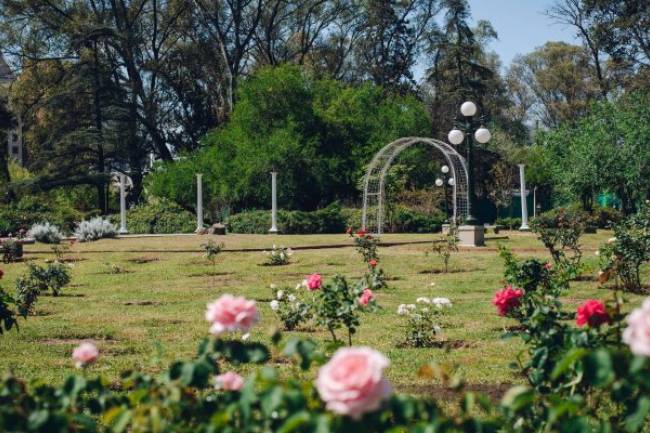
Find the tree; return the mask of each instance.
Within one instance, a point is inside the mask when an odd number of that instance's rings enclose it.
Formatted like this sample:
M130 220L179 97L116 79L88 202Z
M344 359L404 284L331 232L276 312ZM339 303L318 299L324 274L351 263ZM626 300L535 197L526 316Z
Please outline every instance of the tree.
M500 209L508 207L512 201L512 193L514 182L514 177L512 167L506 162L501 160L494 164L490 172L491 183L489 187L488 195L495 205L497 210L497 219L500 217L499 212Z
M506 90L498 72L500 66L497 55L485 52L485 45L498 36L488 21L479 21L474 29L469 26L470 8L465 0L446 0L441 3L445 9L444 20L440 30L430 36L427 52L429 56L431 66L427 69L426 81L423 87L424 98L430 108L432 119L436 120L432 127L433 136L445 136L452 126L453 120L457 117L459 105L466 100L474 100L481 108L481 113L496 124L508 129L513 129L508 112L510 103L506 96Z
M562 42L550 42L526 55L516 57L505 76L512 100L521 107L529 121L540 122L545 126L551 128L559 126L563 122L576 120L586 114L590 103L597 99L600 92L591 59L583 47L572 45Z
M581 200L585 209L590 211L595 195L600 192L613 192L621 199L623 213L632 214L639 203L647 198L650 193L650 149L647 143L650 142L650 95L645 92L633 92L624 95L613 101L601 101L594 105L590 113L578 122L566 123L552 131L540 134L538 139L540 144L548 148L555 181L560 188Z
M7 136L11 128L14 126L15 120L14 116L9 108L8 99L5 95L0 94L0 181L2 184L2 192L6 192L5 189L10 179L8 167L8 160L7 147L3 144L7 142Z
M311 210L338 200L349 202L359 198L357 182L362 176L366 165L378 149L399 136L425 134L430 124L425 107L413 97L387 94L383 88L369 84L352 87L330 79L317 79L305 73L299 66L286 66L261 69L240 85L235 109L228 124L212 132L206 137L204 149L178 162L163 165L150 175L147 189L152 193L170 198L188 209L194 204L193 188L194 173L204 173L206 196L214 204L213 211L226 207L234 210L267 208L270 191L269 172L274 168L279 171L278 201L286 208Z

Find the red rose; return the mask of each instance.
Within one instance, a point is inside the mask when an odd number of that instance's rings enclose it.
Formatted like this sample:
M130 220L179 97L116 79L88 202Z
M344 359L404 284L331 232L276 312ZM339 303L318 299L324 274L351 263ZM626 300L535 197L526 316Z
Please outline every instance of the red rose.
M4 275L4 271L0 270L0 280Z
M360 230L357 232L357 236L360 237L365 237L367 233L365 230Z
M586 324L593 327L597 327L604 323L609 322L609 316L604 305L600 300L591 299L586 301L577 308L576 323L579 326L583 326Z
M510 285L499 291L496 292L491 303L496 306L498 311L498 315L504 316L511 312L515 308L517 308L520 304L520 299L524 294L523 290L519 288L515 289Z
M373 259L372 258L369 262L369 265L374 268L375 267L377 266L377 260Z
M353 229L352 227L348 227L346 231L346 234L350 235L351 233L352 235Z

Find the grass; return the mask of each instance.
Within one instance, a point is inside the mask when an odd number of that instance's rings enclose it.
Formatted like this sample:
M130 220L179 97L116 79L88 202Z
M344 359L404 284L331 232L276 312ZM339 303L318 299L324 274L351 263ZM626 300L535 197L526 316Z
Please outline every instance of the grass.
M0 337L0 372L11 370L20 377L59 382L74 369L69 354L80 340L95 340L103 357L91 370L114 380L123 369L137 368L152 372L162 371L173 359L192 357L198 343L207 333L208 326L203 317L206 303L227 292L259 300L262 320L252 333L251 339L267 342L279 323L269 307L270 284L294 286L308 274L319 271L326 279L338 273L350 277L359 277L365 268L354 248L299 250L292 258L292 264L277 267L261 266L265 256L259 252L225 252L219 255L216 274L211 276L213 267L203 256L201 246L209 236L185 236L117 239L75 245L65 256L82 259L73 264L71 286L64 289L61 297L42 297L38 302L35 315L21 322L19 332L12 331ZM507 232L508 240L488 241L486 248L464 250L452 257L450 274L428 273L433 268L440 269L442 265L438 256L425 254L428 244L415 244L380 248L382 266L391 279L389 288L378 293L377 299L382 308L378 313L364 315L353 344L371 346L386 354L392 362L388 374L399 390L419 392L431 383L417 376L419 366L432 362L456 365L470 383L478 385L512 383L522 380L507 368L523 347L518 339L501 340L504 327L513 323L497 316L490 302L493 292L502 286L503 267L496 248L498 241L515 250L516 255L546 257L545 252L532 234ZM413 302L417 296L446 296L454 303L444 325L444 339L464 341L464 347L455 349L411 349L398 347L403 335L403 318L395 314L398 304ZM225 242L226 250L269 247L274 243L290 247L353 243L344 235L293 236L229 235L214 239ZM567 308L573 308L584 299L609 297L611 292L598 288L594 281L574 282L566 298ZM612 235L607 232L584 236L586 273L593 275L597 269L596 247ZM12 288L15 280L25 269L25 263L3 265L5 288ZM40 261L54 256L46 245L26 246L26 258ZM384 235L384 242L421 241L431 240L433 235ZM297 333L323 341L328 338L325 332ZM111 265L116 265L124 272L112 274ZM639 304L639 296L630 296L632 303Z

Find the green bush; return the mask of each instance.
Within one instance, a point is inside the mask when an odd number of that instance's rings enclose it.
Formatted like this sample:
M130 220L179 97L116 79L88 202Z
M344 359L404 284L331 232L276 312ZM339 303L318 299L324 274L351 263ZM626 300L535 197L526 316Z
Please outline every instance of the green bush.
M432 214L432 215L421 212L402 206L398 206L392 213L389 220L389 227L385 228L391 232L412 233L429 233L441 231L442 225L446 218L443 213Z
M522 222L521 218L507 217L509 218L501 218L496 220L496 225L502 226L506 228L506 229L513 230L519 229L521 226Z
M86 215L78 210L74 209L70 203L50 200L40 196L25 196L17 202L6 205L0 206L0 234L5 235L9 233L16 234L22 229L26 231L35 224L47 222L61 228L63 232L73 232L77 221L83 220Z
M588 229L593 229L598 228L603 229L610 228L621 221L623 217L621 212L612 208L596 206L590 213L582 209L579 204L573 204L568 206L556 208L540 214L537 218L542 218L546 221L552 221L561 213L565 215L578 220Z
M334 203L325 208L311 212L299 211L278 211L278 228L281 233L288 234L310 234L343 233L347 227L360 227L362 209L346 208L342 209L338 204ZM442 214L429 215L406 207L399 206L392 214L390 221L384 229L389 232L427 233L440 231L445 218ZM267 233L271 225L271 215L269 210L249 211L230 216L226 221L229 231L233 233L242 233L263 234Z
M127 215L127 221L129 232L134 233L158 234L181 233L192 233L196 228L196 219L195 215L183 209L178 205L167 200L158 200L140 205L128 210ZM119 215L114 215L111 219L117 223L119 220Z

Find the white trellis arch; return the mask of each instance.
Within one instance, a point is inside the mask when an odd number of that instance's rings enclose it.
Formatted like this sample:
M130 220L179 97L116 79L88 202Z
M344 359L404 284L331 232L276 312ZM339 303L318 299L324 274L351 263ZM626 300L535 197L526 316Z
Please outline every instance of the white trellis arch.
M442 153L450 169L450 173L455 182L452 188L453 210L453 222L462 221L469 213L468 186L468 177L466 161L451 145L435 139L419 137L405 137L394 141L382 148L373 158L368 166L364 181L363 209L362 218L362 229L381 235L383 228L385 213L385 180L387 172L394 160L402 151L415 144L422 143L430 145Z

